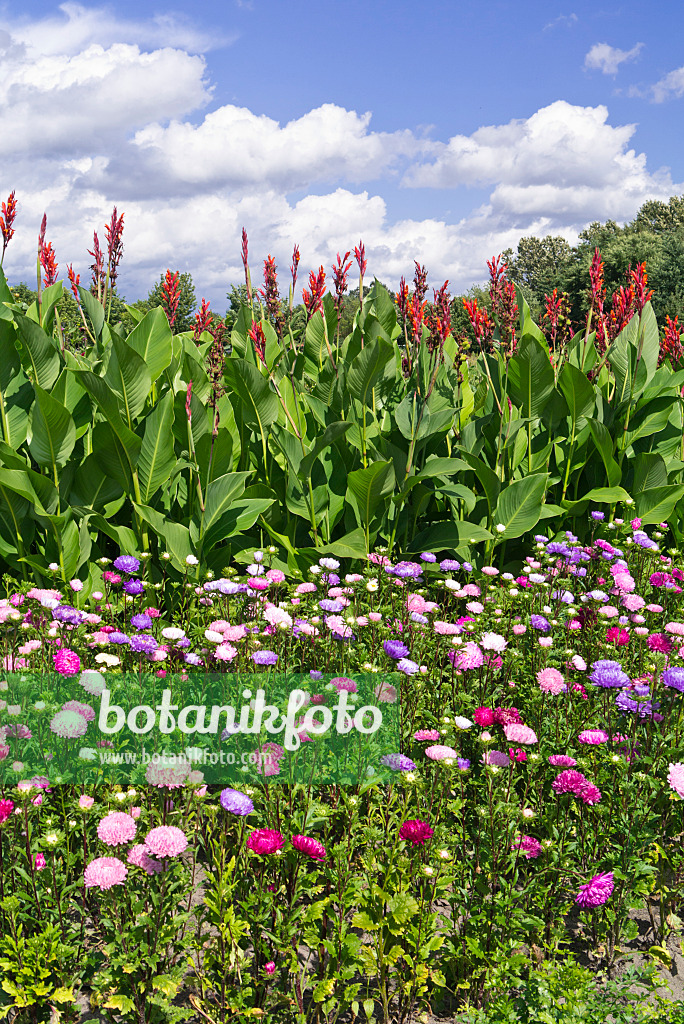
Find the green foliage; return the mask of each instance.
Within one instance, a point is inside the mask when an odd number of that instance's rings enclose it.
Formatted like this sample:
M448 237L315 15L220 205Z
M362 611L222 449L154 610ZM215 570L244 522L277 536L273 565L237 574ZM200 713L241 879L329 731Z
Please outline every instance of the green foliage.
M179 333L195 330L195 312L197 305L195 290L191 274L187 272L181 272L178 281L180 291L179 300L174 326L175 331ZM162 274L159 280L153 287L145 300L141 300L133 304L133 308L138 310L143 314L152 309L162 306L162 288L166 277Z

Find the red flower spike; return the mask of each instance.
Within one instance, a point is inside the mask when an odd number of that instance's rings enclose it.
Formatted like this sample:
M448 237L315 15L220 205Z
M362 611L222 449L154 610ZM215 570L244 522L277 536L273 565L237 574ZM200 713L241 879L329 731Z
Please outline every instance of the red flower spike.
M201 301L200 307L195 316L194 340L199 341L203 332L209 330L211 324L213 319L213 314L209 311L210 302L203 297Z
M310 292L304 289L302 295L303 302L307 313L307 323L311 318L315 312L321 309L322 302L325 291L325 271L323 266L320 267L317 275L312 270L309 275L309 286Z
M70 283L71 290L77 303L80 305L80 298L78 290L78 286L80 282L80 274L76 274L74 273L72 264L68 264L67 269L68 279Z
M362 241L360 241L359 246L354 248L354 253L359 269L361 276L365 275L367 267L367 261L365 257L365 247Z
M295 245L293 250L292 263L290 267L292 278L292 284L293 294L296 284L298 267L300 260L300 253L299 246Z
M402 275L399 285L399 290L396 294L395 299L399 312L402 317L406 317L407 313L409 292L408 286L405 281L404 277Z
M493 334L493 325L486 310L479 308L476 298L471 301L464 298L463 305L469 317L475 336L476 342L483 351L487 351L492 340Z
M94 232L93 250L88 250L89 255L93 256L94 262L90 267L92 274L91 293L99 297L103 293L105 278L104 261L103 254L100 248L97 232Z
M265 354L265 349L266 341L264 331L261 323L253 322L248 331L249 336L253 342L256 353L263 364L266 365Z
M174 325L180 298L179 272L177 271L173 274L167 269L161 291L162 295L162 307L166 313L170 326Z
M684 348L681 341L681 332L678 320L678 315L676 315L673 321L669 316L666 316L666 324L663 337L660 344L659 361L659 366L665 359L669 359L673 367L676 369L684 357Z
M11 191L6 203L3 201L0 218L0 229L3 239L2 256L0 256L0 263L4 257L4 254L8 244L14 234L13 224L16 216L16 205L15 192Z
M117 218L117 208L114 206L110 223L105 225L105 231L107 239L108 252L109 284L110 288L114 290L118 274L118 266L123 254L123 245L122 241L124 214Z
M490 287L489 292L492 305L492 316L499 329L501 340L509 355L514 354L516 345L516 326L518 315L518 309L514 285L506 277L507 265L501 263L501 254L486 263L490 273Z
M46 213L42 219L38 242L39 261L44 273L43 282L43 287L48 287L57 282L57 264L54 250L51 243L45 243L45 237L47 221Z
M334 296L335 307L339 317L344 294L347 289L347 282L348 274L352 264L349 251L341 258L338 252L336 262L332 268L332 273L335 286L335 298Z

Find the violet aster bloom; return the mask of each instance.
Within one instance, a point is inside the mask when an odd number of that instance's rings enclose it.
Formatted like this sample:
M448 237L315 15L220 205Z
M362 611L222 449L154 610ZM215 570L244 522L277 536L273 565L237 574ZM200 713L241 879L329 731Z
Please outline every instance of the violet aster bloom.
M380 759L382 764L390 768L395 771L407 772L416 770L417 766L410 758L400 753L392 753L384 756Z
M136 635L131 638L130 643L131 650L136 653L151 654L158 649L158 644L154 637L147 635Z
M593 876L586 885L581 886L575 901L582 909L591 909L605 904L612 894L614 889L614 879L613 872L606 872Z
M410 561L401 561L395 565L392 570L386 569L392 575L394 575L401 579L413 578L417 578L422 574L423 568L420 564Z
M620 688L629 684L630 682L629 676L623 671L621 665L617 662L610 660L598 660L591 665L592 672L589 678L594 685L604 688Z
M413 675L419 672L419 665L415 662L407 658L401 658L396 665L397 670L402 672L407 675Z
M194 667L198 667L203 664L201 656L195 653L190 652L184 655L184 662L189 665Z
M143 593L144 589L143 583L139 580L135 579L130 579L123 584L123 589L129 596L137 596Z
M278 660L278 656L275 652L268 650L256 650L251 656L254 663L260 666L272 666L276 664Z
M552 542L547 545L546 550L547 554L556 555L561 555L566 557L570 557L570 549L565 542Z
M667 669L662 673L661 678L664 685L680 692L684 692L684 668L679 666L675 666Z
M605 513L598 511L591 511L591 518L595 521L603 521L605 518Z
M388 640L383 642L383 648L388 656L396 660L408 657L410 651L408 647L399 640Z
M539 632L548 633L551 629L549 621L544 616L535 614L530 617L530 625Z
M457 758L457 765L460 771L466 771L470 769L470 760L463 758Z
M459 561L454 560L450 559L446 559L439 563L441 572L454 572L459 570L461 566Z
M109 638L109 643L121 645L130 645L130 638L123 632L116 631L108 634Z
M53 619L59 621L72 625L79 625L85 617L85 613L79 611L68 605L61 605L54 609L52 615Z
M242 817L247 816L254 812L254 805L251 799L246 795L234 789L228 788L222 791L220 795L220 803L223 808L230 813Z
M130 575L136 574L139 570L140 566L140 561L133 556L127 555L121 555L114 561L113 566L117 571L124 572Z
M436 563L436 555L431 552L423 552L420 556L421 560L428 563Z
M313 681L319 681L322 677L322 672L315 670L310 670L309 675Z
M131 624L135 629L140 630L149 629L152 625L152 620L150 616L144 613L140 613L131 618Z
M338 613L344 610L344 605L340 601L329 599L324 599L319 602L319 608L325 612L330 613Z

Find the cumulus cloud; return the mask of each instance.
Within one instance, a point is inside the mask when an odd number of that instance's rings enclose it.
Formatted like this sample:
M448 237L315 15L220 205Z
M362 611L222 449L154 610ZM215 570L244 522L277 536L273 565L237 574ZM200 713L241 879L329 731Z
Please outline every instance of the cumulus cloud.
M631 61L637 58L644 44L639 42L631 49L626 51L613 47L606 43L600 43L594 44L585 56L584 67L590 70L598 70L607 75L617 75L620 64Z
M16 233L4 263L11 280L33 280L36 238L43 211L48 212L48 240L54 244L62 273L70 261L87 281L93 229L101 233L114 205L126 214L120 288L130 300L145 294L166 267L191 271L197 290L222 311L228 286L241 279L240 231L247 227L254 279L267 252L273 255L286 276L295 241L302 250L301 277L364 239L371 272L393 287L417 259L426 265L435 284L448 278L454 291L482 279L485 261L526 234L562 233L572 241L587 222L598 219L629 220L646 198L667 198L678 190L667 172L651 173L644 156L630 147L635 125L611 126L606 107L581 107L558 101L524 118L440 141L410 130L374 132L371 115L327 102L288 122L279 122L247 108L215 102L204 57L191 25L164 20L140 23L120 20L102 8L98 20L77 4L64 4L56 17L0 25L0 118L4 128L0 159L0 178L16 189L19 204ZM484 189L485 200L460 220L390 216L383 189L400 183L407 189Z
M673 98L678 98L684 95L684 66L670 72L658 81L651 89L652 97L655 102L662 102L667 99Z
M544 25L543 31L548 31L558 27L563 28L569 28L578 22L578 16L574 12L567 15L562 14L557 16L556 18Z

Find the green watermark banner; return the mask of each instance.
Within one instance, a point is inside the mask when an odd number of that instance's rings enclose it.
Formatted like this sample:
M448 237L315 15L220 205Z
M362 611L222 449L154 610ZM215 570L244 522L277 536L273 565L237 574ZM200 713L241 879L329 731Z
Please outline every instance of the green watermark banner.
M314 783L359 784L370 780L389 781L394 774L391 762L400 749L400 675L363 675L311 678L311 673L232 673L124 674L86 670L78 675L10 673L0 682L0 784L9 785L38 776L54 784L75 782L93 785L108 783L167 786L215 784L228 785L263 779L273 784Z

